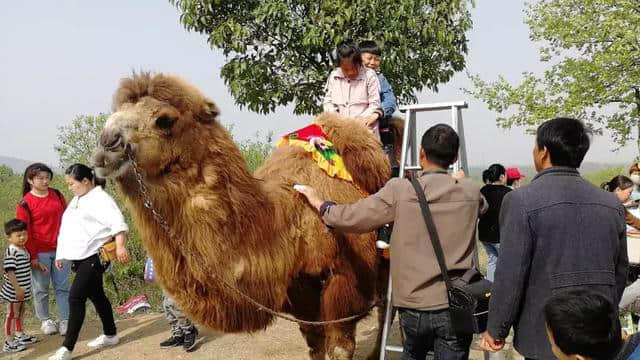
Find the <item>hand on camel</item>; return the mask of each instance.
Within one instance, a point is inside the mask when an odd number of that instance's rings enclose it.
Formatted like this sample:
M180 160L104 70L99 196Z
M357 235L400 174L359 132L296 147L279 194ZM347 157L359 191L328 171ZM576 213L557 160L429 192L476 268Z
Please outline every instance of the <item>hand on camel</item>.
M321 206L323 202L318 196L316 190L310 186L297 184L293 188L297 191L304 195L310 204L319 211Z
M366 127L371 128L375 123L378 120L379 116L377 113L374 113L367 116L358 117L358 120L362 122Z
M366 117L365 125L370 128L372 128L374 124L378 121L379 117L380 116L376 113L374 113Z

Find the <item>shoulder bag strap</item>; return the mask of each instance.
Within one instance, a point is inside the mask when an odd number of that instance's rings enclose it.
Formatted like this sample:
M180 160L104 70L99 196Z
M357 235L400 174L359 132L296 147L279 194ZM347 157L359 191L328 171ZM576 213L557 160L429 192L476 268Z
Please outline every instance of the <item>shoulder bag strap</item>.
M411 181L418 198L422 212L424 222L429 233L436 257L438 261L447 290L452 288L451 280L449 276L443 252L439 238L424 192L416 178L412 176Z

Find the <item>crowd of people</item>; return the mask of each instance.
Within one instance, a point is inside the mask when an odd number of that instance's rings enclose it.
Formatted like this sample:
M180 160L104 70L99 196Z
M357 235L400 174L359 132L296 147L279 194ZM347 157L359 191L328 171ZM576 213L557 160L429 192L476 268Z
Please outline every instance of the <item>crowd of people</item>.
M483 174L484 187L479 189L469 180L450 175L447 170L457 159L459 139L452 127L441 124L429 128L422 137L420 155L421 170L417 178L426 197L441 243L450 277L455 277L472 267L477 225L479 238L489 254L487 275L493 282L489 307L487 331L482 334L481 346L487 351L496 352L501 350L513 328L515 349L527 359L640 359L638 334L622 339L618 306L628 281L627 224L633 226L637 220L623 205L630 200L634 182L623 176L617 176L599 188L582 178L578 170L589 148L590 132L581 121L569 118L555 118L544 123L537 129L533 158L537 174L526 187L519 184L523 177L517 169L506 169L500 164L491 165ZM449 298L427 227L419 221L422 213L416 193L408 180L396 178L388 182L379 192L353 204L340 204L319 198L315 190L309 186L298 187L329 227L347 232L369 232L386 223L395 223L391 238L391 274L393 286L393 305L398 308L404 337L402 358L406 360L422 359L432 350L436 359L468 359L472 338L470 334L457 333L449 309Z
M97 178L91 168L83 164L73 164L65 170L65 181L73 197L68 203L59 190L48 186L54 174L49 167L41 163L34 163L25 170L23 181L23 196L16 208L16 218L5 222L5 231L9 245L5 252L3 265L4 275L0 296L7 304L7 314L5 322L6 338L3 345L3 352L19 352L38 341L37 337L24 334L22 321L26 304L32 297L37 319L41 321L41 330L44 335L60 334L64 339L61 347L48 359L53 360L70 360L85 318L87 298L93 303L103 326L103 334L88 342L88 346L94 348L117 345L119 341L111 303L104 292L103 275L111 266L113 262L126 263L129 259L126 243L128 228L123 215L113 198L103 189L105 180ZM170 297L165 296L164 307L171 330L171 337L160 344L161 348L183 346L186 351L192 351L198 334L197 329L184 315ZM49 312L49 289L52 283L56 297L55 303L58 311L58 320L54 321ZM76 273L70 285L70 272Z
M640 221L630 208L638 205L637 187L640 182L640 168L634 163L627 176L618 175L596 188L577 172L590 146L590 132L580 120L557 117L538 126L532 157L537 173L525 187L519 169L494 163L482 173L483 187L479 188L469 179L448 172L457 160L460 140L452 127L438 123L422 135L419 159L422 171L416 174L419 190L425 195L441 245L448 275L456 279L475 266L476 235L488 255L486 277L493 282L489 304L487 331L481 336L481 345L486 351L499 352L513 329L515 349L528 359L640 359L640 335L622 332L618 314L640 296L640 279L625 289L628 281L627 226L640 230ZM65 181L74 197L68 202L59 191L48 186L54 173L44 164L36 163L25 169L22 201L16 206L16 217L4 225L9 245L4 254L4 278L0 296L7 304L5 352L18 352L39 340L23 331L22 320L26 303L32 298L43 335L58 333L66 338L50 360L70 360L84 321L87 298L94 304L103 326L103 334L87 344L94 348L119 344L111 303L104 293L103 276L113 262L126 263L129 259L126 243L128 227L115 201L103 188L104 184L87 165L75 164L65 170ZM330 229L346 232L390 231L390 237L381 236L375 244L381 248L389 247L394 306L398 309L403 336L403 360L423 360L431 350L437 359L468 359L473 334L458 332L449 308L451 300L431 240L429 226L421 222L423 212L415 189L407 179L394 177L376 193L350 205L320 198L312 187L296 186ZM397 109L392 87L380 71L381 49L374 41L364 41L357 46L351 42L341 43L336 50L337 68L328 76L323 103L324 111L335 112L361 123L378 138L394 167L393 140L389 127L391 116ZM171 330L170 338L160 344L162 348L181 346L191 352L199 331L166 293L163 304ZM57 320L49 313L49 287L55 291ZM70 284L70 271L76 275Z

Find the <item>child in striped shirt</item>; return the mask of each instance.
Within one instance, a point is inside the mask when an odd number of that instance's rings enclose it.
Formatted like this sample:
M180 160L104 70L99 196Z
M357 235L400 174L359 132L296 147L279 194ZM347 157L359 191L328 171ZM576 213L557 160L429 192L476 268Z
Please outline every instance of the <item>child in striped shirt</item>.
M8 239L9 245L6 250L4 256L3 267L4 271L2 287L0 289L0 297L8 303L7 310L7 315L5 324L6 338L3 347L3 352L17 352L25 350L25 345L32 344L38 341L36 338L25 334L22 330L22 319L24 312L25 303L31 298L31 271L30 256L25 247L27 240L27 223L17 219L13 219L5 223L5 233ZM15 324L15 332L12 331Z

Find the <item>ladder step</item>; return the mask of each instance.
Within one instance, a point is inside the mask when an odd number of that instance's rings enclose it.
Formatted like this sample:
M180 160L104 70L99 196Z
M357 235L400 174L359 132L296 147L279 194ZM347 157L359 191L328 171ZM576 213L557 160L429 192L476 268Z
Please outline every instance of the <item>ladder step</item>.
M385 350L391 352L395 352L402 353L403 351L403 347L401 346L387 345L385 348Z

